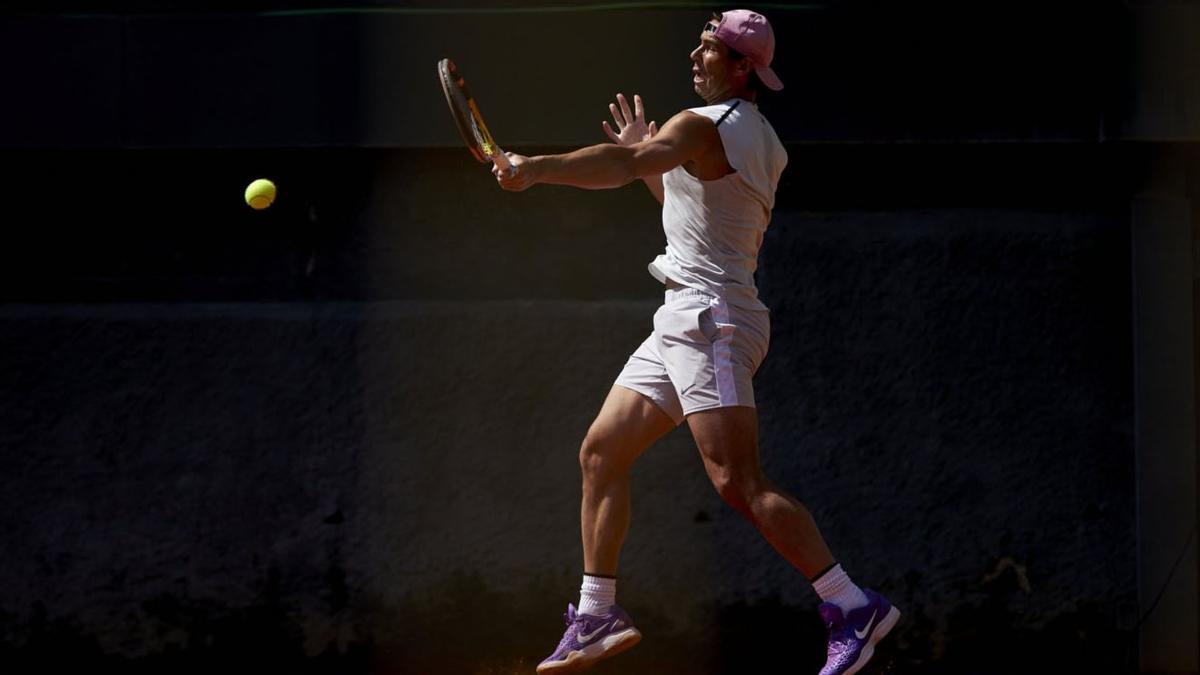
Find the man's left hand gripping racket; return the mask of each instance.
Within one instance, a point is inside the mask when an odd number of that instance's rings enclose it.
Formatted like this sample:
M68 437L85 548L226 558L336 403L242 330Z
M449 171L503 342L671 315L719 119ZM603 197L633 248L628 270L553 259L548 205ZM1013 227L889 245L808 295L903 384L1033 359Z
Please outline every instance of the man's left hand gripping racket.
M512 168L508 158L495 142L484 121L478 107L468 90L464 78L451 59L446 58L438 62L439 79L447 101L459 130L470 152L481 163L492 162L502 171L511 172Z

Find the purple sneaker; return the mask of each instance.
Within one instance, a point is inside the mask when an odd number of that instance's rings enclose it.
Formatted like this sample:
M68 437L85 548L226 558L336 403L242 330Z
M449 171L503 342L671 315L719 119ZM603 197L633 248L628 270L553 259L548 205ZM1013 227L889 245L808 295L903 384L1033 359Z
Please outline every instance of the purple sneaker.
M830 603L820 604L818 611L830 630L827 662L818 675L850 675L862 669L873 656L875 644L890 632L900 618L900 612L881 596L871 590L862 589L870 602L867 606L855 609L844 615L839 607Z
M578 614L574 605L569 605L565 619L567 628L555 652L540 663L537 668L537 674L566 675L581 672L601 660L623 652L637 644L641 638L641 634L633 625L628 615L615 604L602 616Z

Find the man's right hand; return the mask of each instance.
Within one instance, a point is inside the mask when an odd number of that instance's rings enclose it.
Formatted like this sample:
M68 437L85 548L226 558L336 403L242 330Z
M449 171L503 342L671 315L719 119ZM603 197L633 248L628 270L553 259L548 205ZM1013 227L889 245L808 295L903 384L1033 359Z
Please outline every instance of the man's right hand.
M610 139L615 143L622 146L629 146L652 138L658 131L655 121L646 124L642 101L639 95L634 96L634 111L632 115L627 101L623 94L617 93L617 104L610 103L609 108L617 128L616 133L606 120L602 122L603 129Z
M509 169L502 170L494 162L491 170L501 188L515 192L523 191L535 184L532 174L528 157L509 152L505 154L509 162Z

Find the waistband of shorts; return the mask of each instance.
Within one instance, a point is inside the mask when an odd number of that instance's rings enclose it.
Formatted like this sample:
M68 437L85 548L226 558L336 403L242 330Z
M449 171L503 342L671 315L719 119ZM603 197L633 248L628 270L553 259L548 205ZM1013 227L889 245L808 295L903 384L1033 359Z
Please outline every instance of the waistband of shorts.
M717 299L713 294L696 289L676 284L675 282L669 282L666 286L664 293L664 302L668 303L685 299L698 299L706 302L710 302Z

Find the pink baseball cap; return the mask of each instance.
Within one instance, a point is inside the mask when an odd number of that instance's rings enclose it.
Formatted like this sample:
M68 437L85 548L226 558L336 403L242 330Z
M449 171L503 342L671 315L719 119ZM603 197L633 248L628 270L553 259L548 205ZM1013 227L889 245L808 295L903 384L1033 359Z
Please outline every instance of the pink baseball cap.
M760 79L769 89L777 91L783 89L783 84L769 66L773 58L775 41L772 28L765 16L749 10L739 9L722 12L718 25L712 33L725 44L751 60Z

